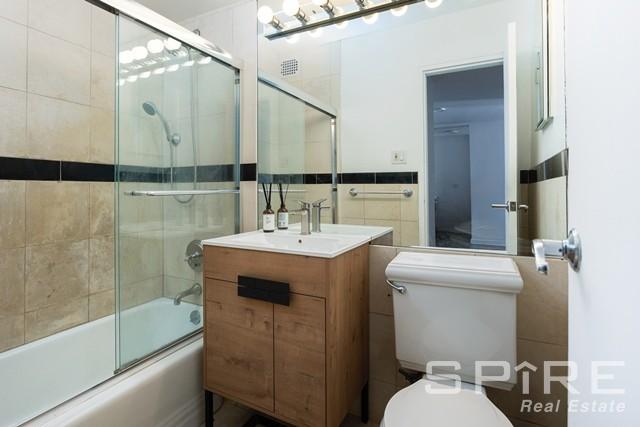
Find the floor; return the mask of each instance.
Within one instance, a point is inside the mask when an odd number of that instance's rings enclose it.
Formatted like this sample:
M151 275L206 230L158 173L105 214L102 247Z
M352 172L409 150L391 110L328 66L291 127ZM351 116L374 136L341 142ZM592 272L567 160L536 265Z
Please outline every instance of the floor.
M256 422L256 419L252 419L254 412L249 409L238 404L227 400L217 412L215 416L215 427L286 427L273 422ZM378 427L379 423L370 422L366 424L361 423L360 418L349 414L341 425L341 427ZM216 406L220 403L215 402Z

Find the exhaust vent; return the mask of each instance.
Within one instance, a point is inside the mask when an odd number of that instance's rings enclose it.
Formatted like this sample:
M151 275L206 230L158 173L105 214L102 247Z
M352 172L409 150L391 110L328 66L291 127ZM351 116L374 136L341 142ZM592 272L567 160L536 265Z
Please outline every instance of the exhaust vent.
M288 59L281 62L281 75L284 77L292 76L297 74L299 70L299 64L297 59Z

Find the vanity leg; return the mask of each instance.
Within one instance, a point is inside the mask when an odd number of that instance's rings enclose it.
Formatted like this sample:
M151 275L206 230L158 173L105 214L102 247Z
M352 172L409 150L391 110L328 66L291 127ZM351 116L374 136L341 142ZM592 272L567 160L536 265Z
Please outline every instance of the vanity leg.
M361 421L363 424L367 424L369 420L369 386L368 381L364 386L361 391Z
M205 427L214 427L213 404L213 393L205 389Z

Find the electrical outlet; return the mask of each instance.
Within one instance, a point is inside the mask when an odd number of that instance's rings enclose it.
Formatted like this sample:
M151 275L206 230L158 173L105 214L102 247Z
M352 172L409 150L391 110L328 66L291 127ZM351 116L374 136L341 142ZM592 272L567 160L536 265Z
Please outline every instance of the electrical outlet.
M406 164L406 155L405 151L392 151L392 164Z

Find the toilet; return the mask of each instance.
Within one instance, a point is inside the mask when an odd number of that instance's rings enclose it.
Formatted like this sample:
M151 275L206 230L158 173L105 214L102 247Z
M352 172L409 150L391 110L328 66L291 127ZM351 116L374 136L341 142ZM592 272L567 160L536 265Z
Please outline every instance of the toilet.
M396 350L396 357L403 368L425 374L421 379L396 393L387 404L381 426L388 427L500 427L512 425L507 418L486 396L484 387L493 387L509 391L515 384L516 340L516 296L522 290L523 282L517 267L510 257L464 255L441 253L400 252L387 267L385 274L393 297ZM476 384L476 361L506 361L512 369L485 367L482 372L486 376L493 376L492 381ZM455 365L433 364L430 375L426 376L427 362L452 361ZM450 375L456 375L459 381L452 380Z

